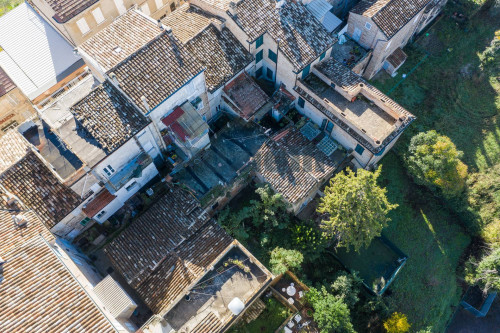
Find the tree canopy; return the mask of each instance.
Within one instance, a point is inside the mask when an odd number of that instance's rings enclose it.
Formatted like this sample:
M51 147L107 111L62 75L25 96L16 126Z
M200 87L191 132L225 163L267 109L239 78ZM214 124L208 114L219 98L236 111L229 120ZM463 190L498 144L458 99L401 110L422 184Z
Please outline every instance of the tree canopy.
M403 333L408 332L411 326L408 322L406 315L402 313L396 312L394 312L384 323L384 327L388 333Z
M484 293L493 292L500 292L500 248L496 248L478 262L473 260L469 262L466 268L467 272L466 276L466 280L470 283L478 286L482 289Z
M398 205L388 202L385 188L381 188L377 183L377 179L382 171L380 167L372 173L361 168L355 173L348 168L345 173L341 172L331 179L329 184L324 191L325 195L321 200L317 211L325 215L321 225L326 237L335 238L338 246L345 247L349 250L351 246L358 252L362 246L368 247L374 237L380 236L382 230L390 219L386 215Z
M465 188L467 176L467 166L460 160L464 154L457 149L453 142L447 137L439 134L434 130L417 134L411 140L406 160L409 171L417 183L423 185L427 186L433 190L439 189L445 197L451 198L459 196Z
M349 333L355 333L350 317L350 311L347 305L344 303L342 298L339 298L328 292L324 285L321 289L311 288L306 296L307 300L312 306L314 309L313 317L319 328L322 333L332 333L336 332Z
M275 274L283 274L288 270L292 268L299 268L303 261L303 255L299 251L293 250L289 250L279 247L274 248L271 253L270 263L271 271Z

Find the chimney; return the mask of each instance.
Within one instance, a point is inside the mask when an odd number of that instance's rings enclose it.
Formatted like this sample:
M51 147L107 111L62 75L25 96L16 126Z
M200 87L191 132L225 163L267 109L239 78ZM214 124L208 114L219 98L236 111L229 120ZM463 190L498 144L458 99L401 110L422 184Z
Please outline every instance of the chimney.
M237 15L236 7L236 3L232 1L230 2L229 3L229 8L228 10L231 16L236 17Z
M114 82L113 83L119 87L120 85L120 84L115 74L114 73L110 73L109 75L110 79Z
M145 96L143 96L145 95L141 96L141 99L147 112L151 111L150 107Z
M27 219L23 216L25 215L17 215L12 217L15 223L18 228L22 228L27 226Z
M166 31L168 36L172 37L173 35L173 34L172 30L170 26L166 26L165 28L165 32Z

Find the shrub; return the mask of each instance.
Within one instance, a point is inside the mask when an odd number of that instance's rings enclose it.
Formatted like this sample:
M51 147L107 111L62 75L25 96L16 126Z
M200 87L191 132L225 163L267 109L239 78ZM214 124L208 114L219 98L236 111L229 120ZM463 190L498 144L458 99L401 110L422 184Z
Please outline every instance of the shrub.
M406 315L398 312L394 312L384 323L384 327L388 333L404 333L409 331L411 325L408 322Z
M359 293L361 289L362 279L358 277L356 271L352 274L345 272L339 272L336 277L334 282L331 285L331 289L333 294L338 298L342 299L344 303L348 304L348 307L352 309L359 300Z
M497 248L491 251L478 262L473 259L469 261L466 267L466 280L471 284L479 286L485 294L491 291L496 292L500 292L500 248Z
M350 311L347 305L340 299L329 293L324 286L319 290L313 287L306 295L307 301L311 304L314 309L313 317L319 328L322 333L336 332L349 333L355 333L350 317Z
M303 255L299 251L293 250L289 250L279 247L274 248L271 253L270 263L271 271L275 274L282 274L291 269L292 268L299 268L303 261Z

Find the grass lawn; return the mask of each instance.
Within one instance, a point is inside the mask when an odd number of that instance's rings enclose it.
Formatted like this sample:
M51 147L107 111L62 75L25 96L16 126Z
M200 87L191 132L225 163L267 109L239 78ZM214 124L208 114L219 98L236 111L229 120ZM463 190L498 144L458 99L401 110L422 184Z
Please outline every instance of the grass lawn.
M460 299L462 290L457 283L456 271L461 255L470 242L470 238L456 222L457 218L441 206L432 195L417 187L407 175L397 156L390 152L382 161L382 170L381 183L387 187L389 200L400 206L390 213L391 221L383 234L409 257L408 261L399 273L386 293L386 298L395 310L405 313L415 331L429 326L433 326L433 332L443 332L447 323Z
M1 16L10 10L14 8L18 5L24 1L22 0L0 0L0 16Z
M273 297L269 298L262 298L262 299L266 305L265 309L258 318L248 324L244 323L241 323L234 326L227 333L252 333L273 332L280 327L281 324L291 315L291 311L283 305L277 300Z

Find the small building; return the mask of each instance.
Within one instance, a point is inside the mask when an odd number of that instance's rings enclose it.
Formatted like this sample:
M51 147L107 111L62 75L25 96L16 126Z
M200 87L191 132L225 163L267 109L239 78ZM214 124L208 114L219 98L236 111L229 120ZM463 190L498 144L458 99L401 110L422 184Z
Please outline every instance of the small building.
M4 70L0 66L0 136L1 136L8 131L15 128L20 124L36 115L35 110L28 99L10 78Z
M307 10L305 5L297 1L245 0L235 2L228 0L192 0L191 3L225 20L226 26L255 58L255 76L274 82L276 89L283 83L289 89L294 86L296 78L306 77L313 65L329 56L332 45L336 42L336 38L325 29L322 24Z
M66 90L87 74L84 61L73 52L73 46L69 43L27 3L22 3L1 17L0 18L0 65L20 90L37 106L43 106L49 103L52 99Z
M222 97L224 107L241 117L246 121L255 121L257 122L272 109L271 99L249 75L245 73L242 73L235 79L224 87L224 93Z
M266 142L259 150L253 159L255 166L255 172L258 179L269 184L273 190L283 195L283 199L290 205L290 210L297 214L313 199L323 184L330 179L336 170L342 163L346 157L346 153L328 136L324 135L319 129L314 127L310 122L298 130L294 127L290 127L277 133Z
M403 132L415 118L412 114L349 69L332 58L331 58L312 68L314 70L304 79L298 81L294 89L300 96L297 103L298 110L308 117L324 131L347 149L352 150L358 167L371 168L389 151Z
M357 5L353 7L349 14L347 34L365 48L372 50L372 55L361 75L370 80L382 67L392 75L403 63L407 58L402 56L401 50L408 42L412 38L426 27L441 11L448 0L361 0Z
M330 3L325 0L314 0L310 1L303 1L307 8L314 16L317 20L321 22L327 31L331 33L335 30L342 24L342 20L335 16L332 12L334 8Z
M52 26L74 46L78 46L112 23L118 17L124 14L130 9L137 6L145 15L151 16L154 20L158 20L167 14L175 10L184 1L168 0L71 0L67 1L57 0L33 0L32 2L36 9L41 13Z
M201 328L207 332L215 333L224 331L240 316L241 312L234 313L228 306L231 300L238 299L244 310L263 293L271 281L273 275L238 242L230 237L216 222L211 219L191 193L173 184L168 192L103 249L115 268L151 310L156 315L141 328L145 332L155 332L157 328L163 327L168 332L172 329L178 332L196 332Z

